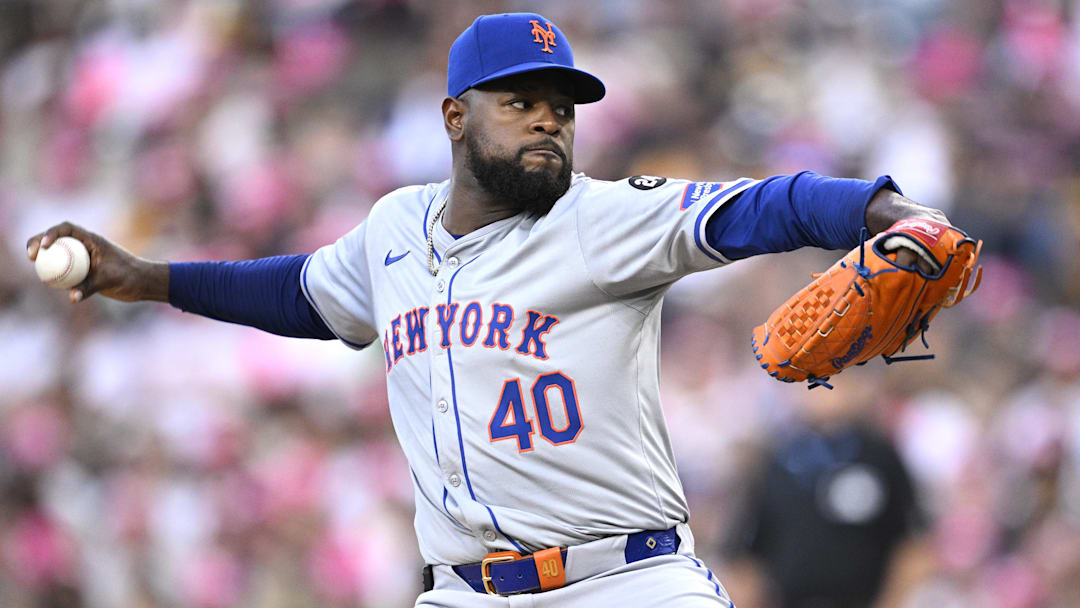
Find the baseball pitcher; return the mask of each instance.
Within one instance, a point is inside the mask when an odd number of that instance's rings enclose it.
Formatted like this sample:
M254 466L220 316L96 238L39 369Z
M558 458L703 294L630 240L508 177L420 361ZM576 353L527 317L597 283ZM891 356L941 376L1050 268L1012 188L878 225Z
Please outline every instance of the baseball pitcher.
M729 595L709 567L696 557L687 508L659 401L658 355L661 302L667 289L682 276L759 254L811 247L848 250L860 244L860 231L877 234L905 217L946 224L945 215L907 200L887 175L872 182L824 177L813 173L704 182L639 175L616 181L600 181L572 171L576 105L600 101L606 90L598 78L575 67L570 44L556 24L538 14L482 15L457 38L449 52L448 89L440 110L453 156L449 180L402 188L383 196L363 223L313 254L235 262L167 263L140 259L97 234L70 224L59 225L29 239L29 258L63 235L78 238L91 252L91 272L69 293L74 302L98 293L123 301L158 300L189 312L288 336L340 341L353 349L382 348L393 424L411 470L416 506L415 527L426 566L417 606L479 607L656 606L731 606ZM916 255L902 250L895 263L915 267Z

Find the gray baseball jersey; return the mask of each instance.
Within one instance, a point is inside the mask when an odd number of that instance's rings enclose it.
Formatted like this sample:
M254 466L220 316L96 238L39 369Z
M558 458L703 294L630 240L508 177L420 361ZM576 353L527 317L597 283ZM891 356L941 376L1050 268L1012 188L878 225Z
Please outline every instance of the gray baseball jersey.
M365 221L335 243L318 250L306 263L302 276L304 293L333 332L346 344L359 349L381 339L384 351L391 416L414 479L416 509L415 526L423 559L432 565L477 562L490 552L508 550L526 553L548 547L574 545L607 536L669 528L689 518L659 400L660 303L667 288L681 276L727 263L704 239L705 224L712 213L756 181L696 182L639 176L617 182L599 181L575 173L568 192L542 218L519 213L456 239L438 221L432 236L439 266L433 277L427 266L427 221L449 194L449 182L402 188L380 199Z

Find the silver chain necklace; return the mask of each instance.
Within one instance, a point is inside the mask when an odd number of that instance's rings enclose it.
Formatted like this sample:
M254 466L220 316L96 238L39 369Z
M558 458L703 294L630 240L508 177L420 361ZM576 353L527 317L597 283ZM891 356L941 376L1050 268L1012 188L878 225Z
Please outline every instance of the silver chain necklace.
M435 262L435 254L433 238L434 229L440 217L447 205L449 195L447 195L442 202L437 210L433 215L428 225L427 236L427 258L428 268L432 276L436 276L438 271Z

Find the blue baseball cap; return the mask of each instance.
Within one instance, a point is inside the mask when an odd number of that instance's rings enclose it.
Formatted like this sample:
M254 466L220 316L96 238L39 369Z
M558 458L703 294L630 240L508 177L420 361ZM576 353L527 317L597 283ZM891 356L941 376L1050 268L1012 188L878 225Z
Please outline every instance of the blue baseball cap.
M450 49L448 67L448 95L454 97L479 84L515 74L541 70L558 70L568 76L574 87L574 102L580 104L599 101L605 95L605 87L598 78L575 67L571 47L563 34L552 22L537 13L510 13L480 16L456 39Z

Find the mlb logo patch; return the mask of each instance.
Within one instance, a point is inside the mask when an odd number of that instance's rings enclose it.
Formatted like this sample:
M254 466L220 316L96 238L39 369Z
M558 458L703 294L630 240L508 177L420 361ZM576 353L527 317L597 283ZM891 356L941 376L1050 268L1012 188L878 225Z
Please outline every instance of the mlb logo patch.
M720 191L724 189L725 183L719 182L693 182L686 185L681 202L680 209L685 210L703 198Z

